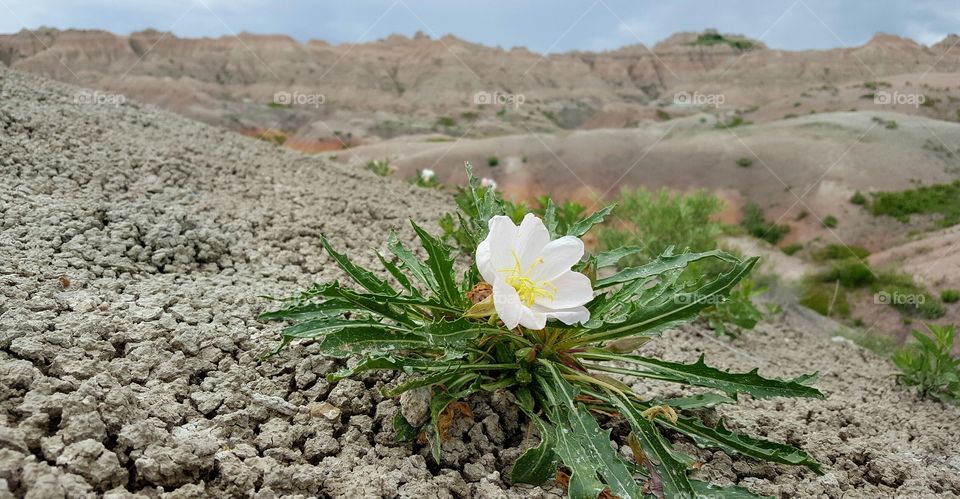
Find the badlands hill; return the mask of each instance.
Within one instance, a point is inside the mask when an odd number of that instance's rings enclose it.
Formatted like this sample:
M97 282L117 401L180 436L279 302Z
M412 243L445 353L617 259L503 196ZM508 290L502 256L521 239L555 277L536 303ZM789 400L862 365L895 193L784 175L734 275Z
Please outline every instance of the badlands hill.
M200 120L251 133L278 129L300 148L316 149L343 142L364 142L436 130L458 136L499 135L534 130L622 127L663 118L658 110L674 115L692 114L691 106L675 105L676 93L722 95L722 105L713 111L753 110L752 121L768 121L811 112L847 111L853 108L894 110L933 117L956 119L954 103L941 94L957 86L960 58L955 34L930 47L880 33L863 46L820 51L773 51L757 41L714 33L678 33L651 47L634 45L607 52L573 52L543 56L523 48L501 49L468 42L449 35L434 40L420 32L412 38L396 35L369 43L332 45L315 39L303 44L286 36L243 34L213 39L190 39L151 30L122 36L100 31L41 29L0 36L0 61L9 66L75 84L126 95ZM929 94L940 106L875 106L864 84L882 86L879 90ZM303 96L290 107L274 100L278 94ZM483 93L500 96L502 105L482 105Z
M393 377L375 373L331 386L322 375L344 366L303 343L264 363L257 359L275 344L280 327L254 319L269 304L257 296L284 294L339 275L317 241L321 233L368 265L392 228L409 239L408 216L430 227L453 203L441 194L250 139L133 102L99 105L75 99L80 88L0 67L0 497L67 498L95 496L143 498L319 496L324 497L557 497L561 489L512 486L508 478L525 430L515 408L500 393L471 399L472 418L459 418L451 428L442 463L434 463L419 444L395 444L391 421L398 404L379 395ZM829 337L840 325L790 306L785 314L737 340L720 340L698 325L674 331L644 347L646 353L689 362L704 352L714 365L741 370L756 366L766 375L787 377L818 370L825 400L744 400L740 406L714 409L729 428L802 446L824 465L825 474L728 457L678 440L677 447L702 462L698 477L780 497L960 497L958 409L925 400L895 383L891 364L846 340ZM651 383L634 386L642 395L677 396L676 390Z

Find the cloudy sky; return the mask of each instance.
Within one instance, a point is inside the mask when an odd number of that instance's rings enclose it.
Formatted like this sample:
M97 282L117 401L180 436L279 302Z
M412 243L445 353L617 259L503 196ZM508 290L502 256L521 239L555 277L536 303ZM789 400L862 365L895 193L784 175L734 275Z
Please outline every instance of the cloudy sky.
M420 30L435 37L450 33L467 40L500 47L525 46L537 52L560 52L570 50L604 50L641 42L649 46L675 32L716 28L723 32L744 34L779 49L825 48L863 44L877 31L910 37L924 44L933 44L952 32L960 31L960 0L750 0L722 2L705 0L336 0L0 0L0 32L7 33L43 26L62 28L97 28L123 34L151 27L189 37L231 35L241 31L260 33L285 33L301 40L316 38L334 43L371 41L395 33L410 35Z

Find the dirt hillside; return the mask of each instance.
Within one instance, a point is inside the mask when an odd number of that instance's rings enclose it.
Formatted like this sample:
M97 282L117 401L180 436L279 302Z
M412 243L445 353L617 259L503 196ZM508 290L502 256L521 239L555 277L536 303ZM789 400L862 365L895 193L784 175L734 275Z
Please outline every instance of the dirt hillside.
M453 203L440 195L245 138L136 103L96 104L76 100L77 88L0 67L0 497L57 498L106 494L110 497L557 497L561 490L510 486L509 470L520 451L523 429L505 394L472 399L473 418L458 419L439 465L419 446L394 444L390 421L398 405L378 392L392 377L376 374L330 386L322 376L341 366L303 345L262 364L256 359L275 343L278 327L254 320L267 305L258 295L286 293L338 274L318 245L319 233L368 264L392 227L411 237L404 220L411 216L428 226ZM693 359L702 351L716 365L783 376L819 370L826 400L744 400L742 406L717 410L730 427L803 447L824 463L826 475L759 463L678 445L703 460L700 477L782 497L960 497L960 411L918 398L895 383L890 364L848 342L829 339L838 325L790 308L785 315L736 341L718 340L697 326L667 333L671 341L652 342L648 350L671 359ZM640 393L672 393L668 387L636 385Z

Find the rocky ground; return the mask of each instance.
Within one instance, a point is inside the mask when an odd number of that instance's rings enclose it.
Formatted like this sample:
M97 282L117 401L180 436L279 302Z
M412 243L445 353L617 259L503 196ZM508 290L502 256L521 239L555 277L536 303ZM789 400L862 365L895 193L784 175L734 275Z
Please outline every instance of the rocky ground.
M270 305L258 295L285 294L338 274L316 241L321 232L336 246L369 260L384 245L388 228L410 238L404 219L412 217L428 226L452 204L440 195L291 152L134 103L92 103L74 98L79 89L0 68L0 497L271 497L280 495L334 497L557 497L559 488L510 487L509 470L520 451L524 425L506 395L496 394L471 400L472 417L457 419L438 465L420 445L395 445L390 422L399 404L378 395L391 376L376 373L330 386L322 375L341 366L306 346L295 347L264 363L257 360L277 339L278 326L259 323L255 315ZM678 445L703 460L700 477L782 497L960 497L960 410L922 399L895 384L890 364L846 341L831 341L832 324L790 308L785 315L736 341L719 340L696 326L670 333L670 339L646 347L671 359L691 359L703 350L715 364L783 376L818 370L826 400L746 400L742 406L718 410L730 427L803 447L825 464L825 475L695 450L681 441ZM671 393L672 387L637 385L641 393Z

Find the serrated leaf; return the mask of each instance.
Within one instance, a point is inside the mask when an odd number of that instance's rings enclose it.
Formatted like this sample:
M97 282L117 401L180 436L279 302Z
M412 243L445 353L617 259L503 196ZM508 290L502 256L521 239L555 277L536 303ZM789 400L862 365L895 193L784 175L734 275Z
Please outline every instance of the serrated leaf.
M757 495L745 488L737 486L730 486L722 487L713 485L706 482L695 480L691 480L695 493L695 497L699 498L722 499L773 499L772 496L765 496Z
M408 272L430 290L439 295L439 287L431 271L411 252L398 240L395 234L392 231L388 237L388 250L396 256L400 262L402 268Z
M395 435L395 441L401 443L413 441L418 435L419 431L414 427L403 417L402 413L398 410L395 415L393 420L393 424Z
M691 409L710 408L724 404L737 404L737 399L722 394L710 392L684 397L671 398L657 401L654 405L667 405L675 409Z
M655 421L660 425L672 429L690 437L697 446L702 448L719 449L730 455L740 454L757 459L791 465L800 465L805 466L818 473L822 473L821 464L801 450L792 446L753 437L731 431L725 428L721 422L715 427L710 427L693 418L680 417L675 424L660 418Z
M670 254L669 250L652 262L641 266L626 268L611 276L598 280L595 284L595 289L601 289L611 286L639 279L660 275L671 270L683 269L693 262L710 258L714 258L731 263L740 263L739 259L733 255L720 250L715 250L697 253L683 253L675 255Z
M541 432L541 441L538 446L528 449L515 462L511 475L512 481L516 483L524 483L537 486L542 484L555 476L559 459L553 449L549 439L549 433Z
M611 446L610 430L602 430L585 406L574 401L579 390L565 380L554 363L541 360L540 364L545 368L548 374L542 387L552 401L550 419L557 427L551 438L555 440L554 450L563 462L572 471L568 492L571 498L595 498L604 488L604 481L614 495L623 498L641 498L643 495L632 474ZM603 477L603 482L599 481L598 476Z
M333 249L329 242L322 234L320 238L323 246L327 252L334 260L340 268L352 278L356 282L369 291L380 294L396 294L395 290L385 281L378 277L370 271L360 266L353 263L349 258Z
M695 497L693 486L686 474L687 465L677 459L671 446L661 435L653 422L647 420L630 400L621 394L610 393L608 400L629 423L642 447L647 459L650 459L659 475L666 497Z
M413 285L409 279L399 268L399 267L392 262L386 259L383 255L378 252L377 256L383 266L397 281L407 292L414 296L420 297L421 295L420 291Z
M612 212L616 205L608 205L598 210L589 216L573 224L567 231L567 235L576 237L580 237L587 233L593 226L602 222L604 218Z
M600 253L596 255L596 263L598 268L602 268L616 265L619 261L628 256L636 254L644 250L640 247L621 247L619 248Z
M443 368L452 367L453 361L442 362L435 359L413 358L387 354L379 354L364 356L358 363L351 367L343 369L327 375L327 381L336 382L362 372L374 370L394 370L410 374L427 371L439 367Z
M431 424L428 432L431 454L437 463L441 462L441 458L442 436L440 426L440 417L444 410L451 404L470 395L478 390L477 386L468 384L466 387L455 392L451 392L439 390L435 391L429 403L431 419ZM472 379L477 379L474 375Z
M800 382L796 379L786 380L767 378L760 376L757 369L743 373L735 373L719 369L706 365L703 354L692 364L676 363L642 356L621 354L599 350L591 350L578 355L584 359L614 361L622 361L633 365L642 366L645 370L640 370L610 366L595 366L596 369L614 373L674 382L714 389L733 397L740 393L748 394L756 398L785 397L801 397L824 398L823 394L815 388ZM799 379L806 382L810 380L809 375Z
M428 233L411 221L412 225L428 255L427 265L433 275L438 287L437 292L443 303L455 306L462 305L466 298L460 293L457 285L453 259L451 255L451 249L439 240Z
M354 309L350 303L338 300L328 300L318 303L311 303L294 305L286 308L262 313L258 317L259 320L267 321L278 320L289 320L300 321L313 319L335 317Z
M549 233L552 240L560 234L557 234L557 229L559 222L556 216L556 206L551 198L547 197L544 213L543 222Z
M720 275L712 281L689 293L677 293L650 306L638 307L629 315L619 322L605 324L578 339L578 344L594 343L643 334L648 336L658 334L662 331L694 319L700 311L711 306L725 297L736 284L752 270L759 259L755 257L738 263L729 271Z
M384 352L397 350L428 349L433 348L421 335L401 332L380 327L368 326L345 329L326 334L320 342L319 347L320 351L328 355L336 357L346 357L369 350Z

